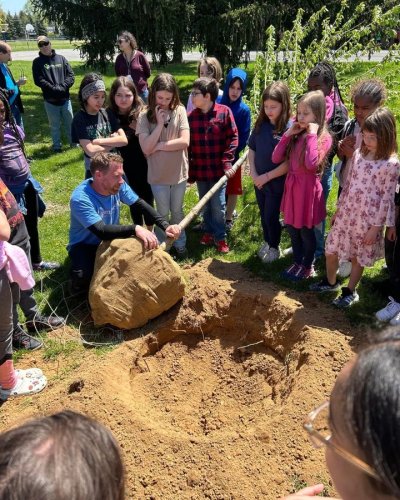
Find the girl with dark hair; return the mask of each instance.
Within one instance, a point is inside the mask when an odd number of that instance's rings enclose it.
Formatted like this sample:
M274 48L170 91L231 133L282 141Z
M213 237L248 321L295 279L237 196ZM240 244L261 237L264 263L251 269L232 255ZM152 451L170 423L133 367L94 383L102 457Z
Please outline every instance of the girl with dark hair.
M115 72L117 76L127 76L135 85L142 100L147 104L148 92L148 88L147 81L151 74L150 66L144 54L138 50L137 42L134 36L128 31L122 31L118 38L118 46L121 52L117 57L115 63Z
M188 163L187 150L190 138L189 126L185 108L180 102L178 88L175 80L172 75L165 73L160 73L153 81L150 89L148 109L140 114L137 125L136 130L143 153L147 156L148 166L148 181L151 186L157 209L160 215L172 224L179 224L184 217L183 204L188 176ZM173 243L178 259L185 258L187 254L186 245L186 234L182 231L180 237ZM162 233L157 231L157 235L161 241L166 236Z
M327 160L321 179L325 202L325 207L332 187L333 173L333 159L336 153L338 140L340 139L345 124L348 118L348 113L346 107L344 106L335 71L332 65L325 61L321 61L311 71L308 78L308 90L313 91L320 90L324 93L326 105L326 120L329 131L333 138L333 145L329 154ZM316 238L316 258L321 257L324 253L325 227L325 219L315 228Z
M79 112L75 114L72 124L72 142L80 144L84 152L85 172L85 178L91 178L90 167L90 160L96 152L108 152L113 150L114 148L126 146L128 142L125 133L119 124L117 119L111 110L104 109L104 105L106 96L106 88L101 76L95 73L90 73L84 76L80 85L78 96L81 108Z
M307 279L315 275L313 264L316 245L316 240L314 228L324 220L326 215L325 202L320 178L323 172L327 157L332 145L332 139L326 127L325 114L326 108L324 94L320 91L313 91L306 94L298 100L296 119L290 127L283 135L272 155L272 162L279 164L288 159L288 169L281 206L281 210L284 214L284 221L292 243L294 262L282 275L289 280L298 280Z
M43 216L45 206L39 195L44 190L39 183L31 174L30 167L26 157L24 144L23 140L25 136L24 131L16 123L8 102L6 95L0 90L0 177L15 197L24 216L30 239L30 252L33 268L36 270L50 270L58 268L60 264L53 262L43 261L41 256L38 226L38 218Z
M335 487L342 500L389 500L400 499L400 334L389 331L370 338L372 342L344 367L340 373L331 394L330 401L325 402L309 414L304 425L315 448L325 447L325 459ZM285 498L289 500L301 500L316 496L322 492L324 485L319 484L304 489Z
M152 206L153 206L154 199L151 188L147 180L148 168L146 159L139 144L139 140L135 133L139 114L144 110L144 105L132 80L125 76L121 76L114 80L110 92L110 107L119 120L120 124L126 135L128 140L128 146L118 148L121 155L124 161L123 166L128 182L131 187L138 195L142 199ZM142 211L137 209L134 204L130 208L132 219L135 224L143 225L143 215ZM144 214L145 223L149 230L152 228L152 221L147 214Z
M264 242L257 253L263 263L272 263L280 257L280 243L282 227L280 223L280 209L287 169L287 162L278 165L272 162L272 153L284 133L290 125L289 119L290 115L290 92L286 83L278 81L270 84L264 91L262 95L262 104L253 130L249 140L249 153L248 157L250 168L250 174L254 184L256 197L260 213L263 232Z
M383 235L385 226L391 227L395 226L395 214L394 199L400 164L397 156L396 123L393 115L388 109L380 108L367 117L362 128L362 145L354 153L345 187L338 201L337 210L332 220L334 224L326 240L326 277L320 282L310 287L312 290L321 292L338 290L339 286L336 275L340 259L353 262L348 286L342 288L342 294L332 302L335 306L341 308L348 307L359 300L356 287L362 276L364 267L371 266L384 256L384 239Z

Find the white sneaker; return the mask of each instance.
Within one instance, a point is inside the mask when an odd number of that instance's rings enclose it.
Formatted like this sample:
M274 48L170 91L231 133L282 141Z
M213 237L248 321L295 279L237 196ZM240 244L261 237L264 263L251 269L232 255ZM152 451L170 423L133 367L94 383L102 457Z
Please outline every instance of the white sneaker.
M285 256L292 255L293 253L293 249L292 247L288 247L290 248L286 248L282 253L284 257Z
M395 326L399 326L400 324L400 313L399 311L390 321L390 325Z
M375 315L378 320L382 322L386 322L395 318L400 312L400 303L396 302L392 297L389 297L389 303L382 309L378 311ZM400 324L400 317L399 319L399 323L393 323L393 325ZM392 322L389 323L392 324Z
M349 276L350 276L352 268L352 263L348 261L340 261L339 266L337 273L339 277L346 278Z
M261 260L262 260L263 263L271 263L279 259L281 255L279 247L278 249L271 247L270 247L268 251Z
M269 244L266 242L264 242L257 253L258 257L262 260L269 250Z

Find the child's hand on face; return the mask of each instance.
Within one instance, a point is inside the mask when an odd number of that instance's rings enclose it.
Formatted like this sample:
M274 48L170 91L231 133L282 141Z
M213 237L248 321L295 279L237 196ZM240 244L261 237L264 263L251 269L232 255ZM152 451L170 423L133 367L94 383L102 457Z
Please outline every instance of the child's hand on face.
M356 137L354 136L348 136L343 139L343 140L339 141L339 145L338 149L340 155L345 157L347 158L351 158L354 152L355 148Z
M165 119L165 112L158 106L156 106L156 115L157 125L164 125Z
M310 122L312 123L309 123L307 128L307 132L311 134L316 134L318 133L319 125L316 123Z
M367 245L371 245L375 243L377 239L378 234L381 228L378 226L372 226L367 232L364 238L363 243Z
M303 129L299 123L300 122L294 121L296 122L293 122L290 128L289 128L285 134L287 136L297 135L303 131Z

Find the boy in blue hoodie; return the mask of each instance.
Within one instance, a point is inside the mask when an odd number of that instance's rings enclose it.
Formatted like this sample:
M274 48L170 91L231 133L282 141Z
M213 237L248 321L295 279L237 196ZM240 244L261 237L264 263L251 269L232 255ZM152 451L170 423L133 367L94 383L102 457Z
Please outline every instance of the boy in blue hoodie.
M247 81L247 73L243 70L239 68L234 68L230 70L225 79L224 92L220 103L228 106L231 110L233 114L238 131L239 137L239 143L235 157L235 163L238 159L241 151L245 148L250 134L251 122L251 115L249 107L241 100L246 89ZM228 180L226 192L227 196L226 219L226 228L228 231L232 228L233 222L233 218L238 196L242 194L241 169L238 169L235 175Z

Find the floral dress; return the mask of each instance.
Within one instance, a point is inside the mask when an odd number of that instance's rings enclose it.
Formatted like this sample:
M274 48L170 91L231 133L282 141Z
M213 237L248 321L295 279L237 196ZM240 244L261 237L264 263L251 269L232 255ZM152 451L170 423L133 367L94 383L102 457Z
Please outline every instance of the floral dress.
M337 254L340 259L348 261L355 257L362 267L371 266L379 259L384 257L384 226L395 226L395 209L394 202L397 179L399 174L400 164L396 155L391 156L388 160L370 160L363 157L358 148L354 153L345 187L338 201L338 207L334 224L327 238L325 247L328 254ZM363 244L363 239L371 226L380 226L381 228L374 243L370 245Z

